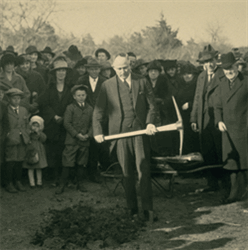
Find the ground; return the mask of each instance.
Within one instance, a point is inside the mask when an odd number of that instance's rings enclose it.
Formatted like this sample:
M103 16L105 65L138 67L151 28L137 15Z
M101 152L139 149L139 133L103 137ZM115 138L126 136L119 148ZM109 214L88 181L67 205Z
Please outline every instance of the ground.
M206 184L204 179L200 178L183 178L179 176L176 177L175 190L173 198L168 198L153 186L154 200L154 210L158 217L158 221L142 229L136 240L120 245L115 249L130 250L134 249L149 250L179 249L184 250L206 250L210 249L235 250L248 250L248 203L244 201L226 205L220 205L221 194L219 192L211 193L199 193L194 190L203 188ZM30 244L30 241L43 220L48 214L49 209L61 209L72 206L79 203L91 206L96 209L102 208L125 207L125 199L122 186L118 187L114 196L106 187L104 183L100 184L96 184L86 181L84 185L88 188L88 193L81 193L73 188L67 188L62 195L55 195L55 188L51 188L49 182L45 182L43 189L29 189L27 181L25 184L27 191L22 193L14 194L7 193L3 188L1 191L1 234L0 250L43 250L48 248ZM114 189L117 180L108 179L107 184L110 190ZM95 241L85 249L100 249ZM162 175L159 180L165 187L168 182ZM106 249L114 249L108 246Z

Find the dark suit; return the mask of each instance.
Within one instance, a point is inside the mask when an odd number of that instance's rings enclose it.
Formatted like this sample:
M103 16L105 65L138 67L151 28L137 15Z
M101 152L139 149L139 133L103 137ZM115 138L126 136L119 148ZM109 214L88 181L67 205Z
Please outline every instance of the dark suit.
M103 83L101 90L99 94L93 114L93 132L94 136L103 134L103 129L101 124L106 114L108 117L108 130L110 135L130 131L145 129L147 124L153 124L155 120L157 111L153 92L151 86L145 78L137 75L131 74L131 90L126 91L125 83L124 83L116 76ZM111 141L110 152L116 146L118 160L122 168L124 176L124 181L128 208L133 209L137 209L137 200L135 188L135 173L134 175L135 164L137 170L140 183L140 188L143 210L152 210L152 192L150 176L149 149L148 137L144 135L135 137Z
M192 111L190 117L190 122L198 124L199 131L201 152L202 152L204 160L206 164L218 164L222 162L221 155L221 133L217 129L214 122L214 115L213 100L214 92L218 86L219 82L218 81L218 75L222 74L222 69L217 68L212 79L210 83L208 83L208 76L206 71L203 71L199 76L197 80L196 90L193 105Z

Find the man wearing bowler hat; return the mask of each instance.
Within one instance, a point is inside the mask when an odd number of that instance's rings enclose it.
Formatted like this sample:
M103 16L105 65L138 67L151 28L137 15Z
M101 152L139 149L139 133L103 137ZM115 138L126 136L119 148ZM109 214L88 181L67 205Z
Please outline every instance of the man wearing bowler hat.
M101 68L101 64L95 59L93 58L89 58L86 65L85 66L87 70L88 74L79 78L77 82L78 85L84 85L88 87L88 91L87 100L92 107L94 108L95 104L101 88L102 83L107 79L100 75ZM99 160L103 168L107 168L108 167L110 163L108 157L107 158L108 155L103 145L98 145L92 137L92 139L90 145L90 149L89 164L88 169L89 179L94 182L98 182L97 177L96 179L97 173L97 168L98 162ZM104 126L105 128L106 126L106 122L105 122Z
M199 76L197 80L196 92L194 97L193 106L190 117L191 126L194 132L199 132L201 152L203 156L205 164L209 165L222 164L221 133L217 129L214 122L214 115L213 100L214 92L218 86L218 75L223 73L221 68L217 67L216 63L216 59L218 55L218 52L214 50L212 46L209 45L204 47L204 49L199 55L198 61L203 64L204 70ZM208 183L208 187L203 191L213 191L218 189L218 181L211 171L207 174Z
M228 197L222 202L229 203L237 201L241 199L245 192L245 185L247 188L248 174L248 143L247 132L248 90L248 77L243 75L238 70L238 58L236 58L232 52L230 52L221 56L221 66L223 69L223 74L218 76L219 83L215 93L214 104L215 124L222 133L223 160L224 164L224 169L226 169L231 181L231 190Z
M152 89L146 78L131 73L130 61L127 54L121 53L115 59L113 65L116 75L103 83L97 100L93 114L93 132L95 140L99 143L104 142L104 133L101 123L106 115L108 118L108 132L110 135L139 130L146 128L147 135L154 135L157 131L155 126L153 125L156 117L157 110ZM135 167L138 173L142 205L146 220L152 220L153 214L152 190L150 172L150 161L149 157L150 153L149 142L149 138L145 135L111 141L110 152L116 147L117 158L122 168L127 202L128 207L132 216L138 213L138 206L135 185L136 181L135 174Z

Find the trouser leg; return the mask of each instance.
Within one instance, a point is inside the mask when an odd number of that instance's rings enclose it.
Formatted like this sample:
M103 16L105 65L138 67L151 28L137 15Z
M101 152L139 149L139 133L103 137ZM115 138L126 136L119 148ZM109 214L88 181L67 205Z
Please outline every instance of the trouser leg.
M10 183L13 183L13 173L15 162L7 162L6 165L6 180L8 186Z
M136 162L136 166L138 174L140 186L140 190L142 206L143 210L147 210L152 211L153 209L152 192L152 188L150 170L150 149L148 143L148 137L146 136L138 136L134 138L133 137L134 142L135 154Z
M127 206L129 209L136 210L138 209L137 194L136 196L135 180L136 180L134 171L135 167L135 159L132 138L129 138L125 139L121 139L117 141L117 157L123 172L124 178L124 184L127 203Z
M22 177L22 162L16 162L14 166L14 170L15 180L17 181L21 181Z

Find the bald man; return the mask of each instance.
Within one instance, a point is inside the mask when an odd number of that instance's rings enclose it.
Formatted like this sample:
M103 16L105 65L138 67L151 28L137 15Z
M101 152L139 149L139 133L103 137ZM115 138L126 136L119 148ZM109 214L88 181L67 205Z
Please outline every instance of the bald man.
M101 123L106 115L109 121L109 135L117 134L139 130L146 128L146 135L116 140L111 141L110 152L116 147L117 158L122 168L124 177L124 181L127 203L131 216L133 216L138 213L138 206L135 185L136 181L135 174L135 167L138 173L143 212L146 220L151 220L153 215L152 191L150 173L150 152L149 143L147 135L153 135L157 130L153 124L155 120L156 113L156 109L154 97L152 89L146 78L136 75L131 73L130 61L128 55L124 54L120 54L114 59L113 67L116 72L116 76L104 82L101 88L95 107L93 115L93 131L95 140L101 144L104 140Z

